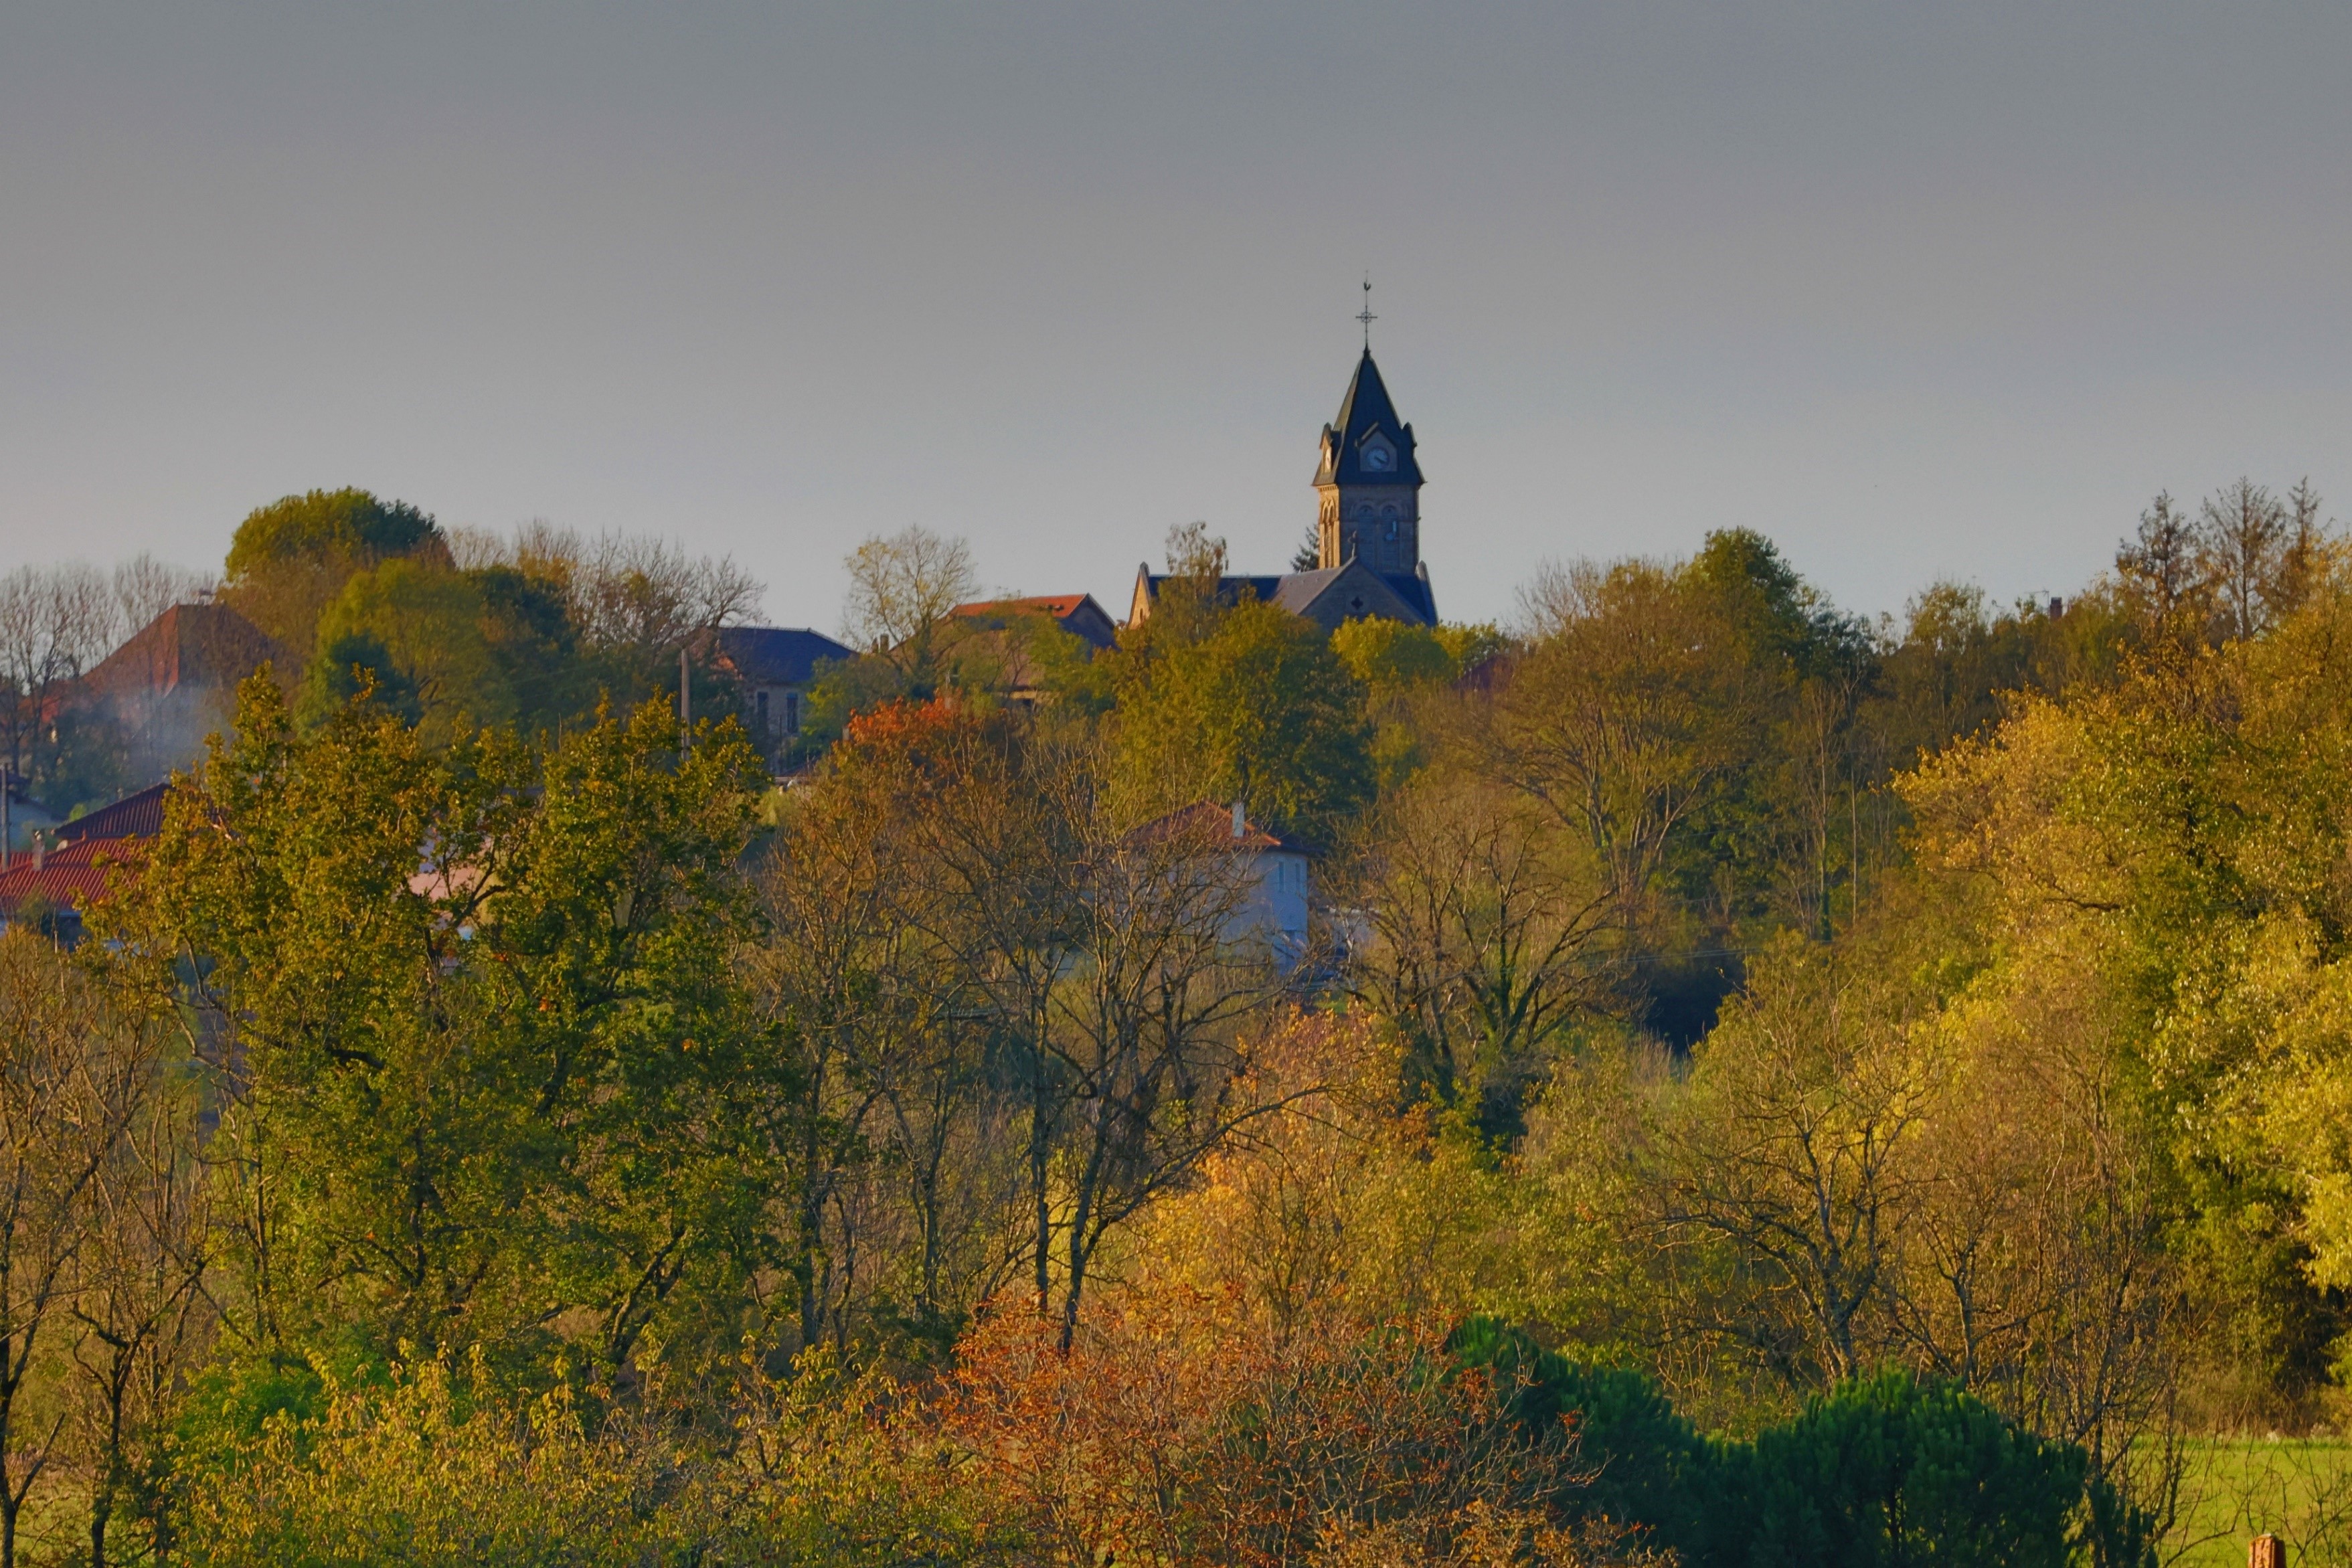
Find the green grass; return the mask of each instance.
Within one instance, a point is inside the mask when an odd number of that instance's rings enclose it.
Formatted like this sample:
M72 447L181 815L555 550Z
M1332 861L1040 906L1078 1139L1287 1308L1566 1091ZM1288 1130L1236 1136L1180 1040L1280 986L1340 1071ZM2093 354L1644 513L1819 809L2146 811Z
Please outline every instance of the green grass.
M2352 1557L2352 1439L2212 1438L2188 1444L2181 1522L2164 1550L2167 1560L2184 1568L2244 1568L2251 1538L2265 1530L2279 1535L2288 1543L2290 1568L2314 1568Z

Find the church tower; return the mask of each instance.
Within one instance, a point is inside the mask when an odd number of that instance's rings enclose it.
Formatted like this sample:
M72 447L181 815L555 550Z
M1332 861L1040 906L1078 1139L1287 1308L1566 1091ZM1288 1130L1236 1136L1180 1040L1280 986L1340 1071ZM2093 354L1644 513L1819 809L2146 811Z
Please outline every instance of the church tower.
M1415 459L1412 429L1399 420L1367 345L1348 388L1335 423L1323 428L1320 463L1314 482L1319 497L1318 567L1330 570L1355 559L1377 574L1414 574L1419 567L1418 497L1423 479Z

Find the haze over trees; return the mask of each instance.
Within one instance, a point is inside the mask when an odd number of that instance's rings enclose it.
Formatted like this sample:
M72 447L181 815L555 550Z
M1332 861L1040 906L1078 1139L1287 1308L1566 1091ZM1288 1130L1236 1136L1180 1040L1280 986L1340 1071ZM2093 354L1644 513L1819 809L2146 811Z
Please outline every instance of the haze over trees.
M261 678L71 953L17 922L0 945L0 1562L71 1561L1441 1563L2153 1563L2191 1542L2197 1438L2341 1424L2352 1273L2351 997L2352 564L2315 496L2239 482L2191 511L2161 496L2075 599L1996 608L1966 584L1930 584L1896 623L1841 612L1760 535L1721 531L1687 559L1563 563L1526 585L1514 627L1315 626L1215 588L1225 551L1203 528L1175 531L1159 609L1096 656L1043 618L951 616L975 578L962 546L914 529L853 556L855 657L819 674L800 775L779 789L715 686L677 723L677 654L758 603L739 570L648 542L457 534L357 491L291 498L248 519L219 591L310 660L293 695ZM1314 851L1316 897L1304 952L1249 924L1258 873L1234 814ZM61 604L110 580L21 573Z

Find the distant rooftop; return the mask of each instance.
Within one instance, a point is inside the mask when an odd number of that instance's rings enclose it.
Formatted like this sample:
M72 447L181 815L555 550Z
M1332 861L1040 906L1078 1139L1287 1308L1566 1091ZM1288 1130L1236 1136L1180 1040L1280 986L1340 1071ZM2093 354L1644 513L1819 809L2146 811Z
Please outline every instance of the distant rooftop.
M164 800L170 789L169 783L159 783L60 825L56 835L60 844L77 844L86 841L153 836L162 831Z
M1110 647L1116 643L1117 624L1089 593L1016 597L968 602L955 606L949 613L962 618L982 618L1023 613L1045 615L1097 649Z
M265 633L231 607L211 601L170 606L88 673L81 685L89 692L118 697L165 695L182 687L235 687L267 662L283 682L299 674L301 657Z
M813 679L817 664L845 661L855 657L854 651L831 638L807 628L727 627L716 633L719 655L740 679L755 685L803 685Z

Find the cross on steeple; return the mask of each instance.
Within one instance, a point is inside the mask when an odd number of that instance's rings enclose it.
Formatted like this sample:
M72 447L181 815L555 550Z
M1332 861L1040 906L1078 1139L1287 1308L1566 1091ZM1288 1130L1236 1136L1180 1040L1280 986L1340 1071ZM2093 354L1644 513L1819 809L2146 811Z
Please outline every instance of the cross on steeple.
M1369 352L1369 330L1370 323L1378 319L1369 308L1369 298L1371 287L1368 273L1362 284L1363 295L1363 308L1355 319L1363 324L1365 351Z

